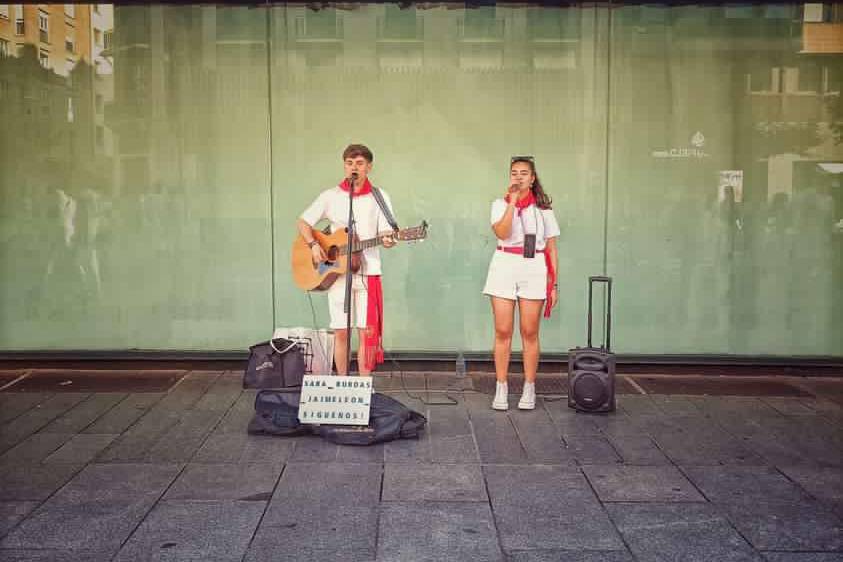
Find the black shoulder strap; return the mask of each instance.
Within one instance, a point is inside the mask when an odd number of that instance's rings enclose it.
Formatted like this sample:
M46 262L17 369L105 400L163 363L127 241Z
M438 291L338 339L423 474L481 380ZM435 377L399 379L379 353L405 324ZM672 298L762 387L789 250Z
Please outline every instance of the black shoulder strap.
M399 227L392 214L390 210L386 204L382 194L379 188L372 186L372 193L382 212L387 221L392 229L398 231Z

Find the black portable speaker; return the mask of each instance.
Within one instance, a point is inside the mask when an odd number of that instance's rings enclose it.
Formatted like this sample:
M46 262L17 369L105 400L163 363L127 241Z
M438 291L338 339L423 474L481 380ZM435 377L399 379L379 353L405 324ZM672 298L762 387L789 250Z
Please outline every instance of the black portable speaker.
M610 352L611 308L611 297L612 281L610 277L600 276L591 276L589 280L588 322L587 347L579 347L569 350L568 365L569 380L568 403L569 407L584 412L602 413L615 411L615 372L616 368L615 355ZM604 344L599 347L592 347L592 310L593 286L595 282L603 282L607 284L608 297L606 313L606 335Z

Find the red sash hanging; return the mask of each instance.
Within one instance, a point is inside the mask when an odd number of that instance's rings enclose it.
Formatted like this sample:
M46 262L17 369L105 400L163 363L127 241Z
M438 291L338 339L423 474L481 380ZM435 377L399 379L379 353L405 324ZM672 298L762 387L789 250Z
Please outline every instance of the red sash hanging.
M367 276L368 299L367 304L367 325L363 338L365 367L367 371L373 371L377 364L384 362L384 352L382 344L383 324L383 295L380 275Z

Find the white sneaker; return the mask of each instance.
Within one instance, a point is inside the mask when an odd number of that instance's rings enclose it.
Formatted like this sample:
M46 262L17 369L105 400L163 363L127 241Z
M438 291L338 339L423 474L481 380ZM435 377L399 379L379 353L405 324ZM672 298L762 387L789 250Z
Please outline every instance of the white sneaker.
M535 407L536 399L535 382L524 382L523 389L521 397L518 403L518 408L522 410L533 410Z
M492 403L492 409L504 411L508 409L508 386L506 382L496 382L496 391L494 399Z

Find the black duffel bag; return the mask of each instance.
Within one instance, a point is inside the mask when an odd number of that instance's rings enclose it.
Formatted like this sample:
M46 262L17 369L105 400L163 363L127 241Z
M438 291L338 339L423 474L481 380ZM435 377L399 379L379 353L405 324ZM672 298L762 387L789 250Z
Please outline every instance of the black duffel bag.
M301 424L298 419L298 410L300 395L298 391L263 390L256 396L255 407L255 414L248 426L248 433L282 436L290 436L314 433L333 443L347 445L369 445L399 439L418 438L427 421L424 416L410 409L400 402L386 395L379 393L373 393L371 401L369 424L365 426L323 425Z
M250 353L243 381L243 388L262 389L300 387L306 370L303 354L295 341L282 338L276 338L268 341L259 343L250 347Z
M298 419L298 413L300 397L300 391L261 390L257 395L255 401L255 413L248 425L247 432L250 434L263 435L292 436L306 434L311 432L310 426L301 424Z

